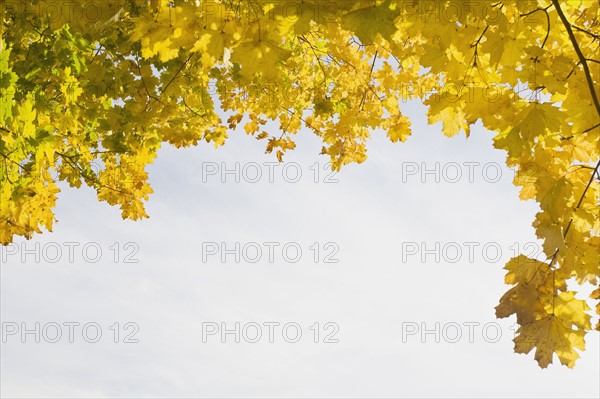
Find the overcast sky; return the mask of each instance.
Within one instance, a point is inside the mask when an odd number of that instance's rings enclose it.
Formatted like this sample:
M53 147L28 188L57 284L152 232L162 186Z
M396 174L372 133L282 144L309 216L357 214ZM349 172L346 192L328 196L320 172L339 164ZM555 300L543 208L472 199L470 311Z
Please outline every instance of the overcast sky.
M140 222L121 221L119 209L98 202L92 189L64 189L59 197L55 230L1 249L1 310L2 332L0 375L2 397L551 397L599 397L599 333L587 334L587 349L573 371L555 363L545 370L539 369L532 355L513 354L514 319L496 320L494 308L508 287L503 284L503 264L517 252L540 252L531 223L538 208L534 202L520 202L511 171L504 166L505 152L492 148L492 133L476 127L470 137L444 138L439 125L427 127L424 107L411 104L404 107L413 122L414 134L406 143L392 144L379 132L370 142L367 163L349 166L334 176L325 170L327 159L319 154L322 143L306 131L297 136L298 148L286 156L286 167L272 164L276 157L264 154L264 143L236 131L219 151L205 144L189 149L163 148L149 171L154 192L147 207L150 218Z

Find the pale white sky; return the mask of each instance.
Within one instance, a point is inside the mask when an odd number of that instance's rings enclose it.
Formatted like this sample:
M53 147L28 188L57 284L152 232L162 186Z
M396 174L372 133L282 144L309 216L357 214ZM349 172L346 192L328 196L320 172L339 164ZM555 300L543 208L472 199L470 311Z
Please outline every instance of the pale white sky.
M370 141L368 162L347 167L329 183L324 182L328 174L322 170L315 183L314 164L328 161L319 154L322 143L308 133L298 136L298 148L287 156L288 168L275 167L271 184L265 162L274 162L274 156L264 154L264 143L235 132L225 147L216 151L209 145L180 150L164 147L149 174L155 192L147 206L151 219L139 222L121 221L119 209L98 202L92 189L62 191L58 205L55 232L36 236L23 247L3 248L1 271L1 318L4 336L0 348L1 397L561 397L599 397L599 333L588 334L587 349L573 371L555 364L546 370L539 369L532 355L513 354L513 320L495 320L494 308L508 287L503 284L503 265L517 249L535 250L524 245L536 241L531 223L537 210L536 203L520 201L509 170L504 165L504 152L492 149L492 133L474 128L471 138L444 138L439 126L427 126L424 108L411 104L404 107L413 122L414 134L406 143L392 144L380 133ZM247 246L240 262L203 252L203 243ZM203 330L225 322L231 330L238 321L246 329L237 344L234 335L203 335ZM246 173L237 184L234 175L206 174L223 163L231 170L237 161ZM82 326L96 322L103 334L97 343L86 342L95 338L94 323L84 336ZM22 326L33 329L40 322L40 343L34 333L22 336ZM440 183L435 183L435 174L422 174L423 168L434 169L439 162ZM292 343L296 331L281 329L287 324L302 328L298 342ZM256 344L248 342L256 335L253 323L259 323L263 335ZM250 162L261 164L262 180L251 184L257 169ZM33 253L21 261L22 250L28 248L41 256L38 264ZM294 247L300 247L303 253L295 264L285 260L295 257ZM266 323L278 323L270 343ZM72 344L68 336L68 322L76 322ZM257 249L253 242L261 244L262 258L253 264ZM275 242L272 263L265 242ZM56 334L55 322L63 333L57 343L51 343ZM438 244L440 251L423 256L421 249L435 249ZM70 260L67 243L78 243ZM292 184L297 168L303 172L298 182ZM435 331L437 322L439 335L422 333L424 328ZM97 248L103 250L96 264L93 260ZM463 176L456 180L456 164ZM314 242L320 249L316 263ZM116 262L114 242L120 247Z

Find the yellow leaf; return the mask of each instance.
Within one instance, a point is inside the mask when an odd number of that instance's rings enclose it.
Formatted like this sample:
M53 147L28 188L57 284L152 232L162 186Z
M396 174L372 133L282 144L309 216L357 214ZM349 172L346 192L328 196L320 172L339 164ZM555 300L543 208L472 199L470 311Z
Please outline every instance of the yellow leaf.
M569 327L564 326L560 319L553 315L549 315L543 319L534 321L520 327L514 340L515 344L515 352L520 353L529 353L532 349L536 348L535 359L542 368L546 368L552 362L553 354L557 354L562 364L570 368L574 367L575 363L579 356L575 348L583 350L585 345L583 337L585 331L579 330L574 330Z

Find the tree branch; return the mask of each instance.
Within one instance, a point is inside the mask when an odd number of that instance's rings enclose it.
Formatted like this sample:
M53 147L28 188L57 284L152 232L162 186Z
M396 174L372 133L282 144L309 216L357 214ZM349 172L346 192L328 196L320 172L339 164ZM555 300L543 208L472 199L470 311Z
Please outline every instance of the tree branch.
M558 0L552 0L552 1L563 24L573 45L582 66L584 70L587 82L595 107L598 114L600 117L600 105L591 73L585 57L582 52L572 30L571 25L567 19L561 8Z

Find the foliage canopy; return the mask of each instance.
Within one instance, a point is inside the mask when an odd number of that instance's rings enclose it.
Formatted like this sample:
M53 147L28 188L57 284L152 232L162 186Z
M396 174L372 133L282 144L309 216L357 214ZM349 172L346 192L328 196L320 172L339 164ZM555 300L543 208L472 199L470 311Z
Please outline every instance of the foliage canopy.
M541 208L533 223L547 259L542 261L522 255L508 261L505 282L511 286L496 309L498 318L515 315L520 326L515 339L515 352L528 353L535 348L535 360L545 368L556 353L562 364L572 367L584 346L584 336L592 329L589 304L600 298L599 265L598 173L600 120L599 86L600 72L598 2L579 0L484 1L374 0L363 1L189 0L1 0L0 5L0 243L9 244L15 235L27 237L53 227L58 179L78 188L83 184L95 188L99 199L121 207L123 218L137 219L147 217L143 204L152 191L145 170L163 142L185 147L205 141L221 147L232 130L242 123L246 133L264 141L268 152L280 159L295 146L294 136L303 127L320 137L334 168L365 160L367 139L381 128L392 142L405 141L411 132L409 119L402 113L402 102L416 98L427 104L429 123L441 122L444 135L470 134L470 126L478 121L495 133L494 146L507 152L506 164L518 170L513 184L521 187L520 198L537 201ZM566 282L571 279L596 286L591 298L580 300ZM274 135L263 128L268 121L277 121L281 131Z

